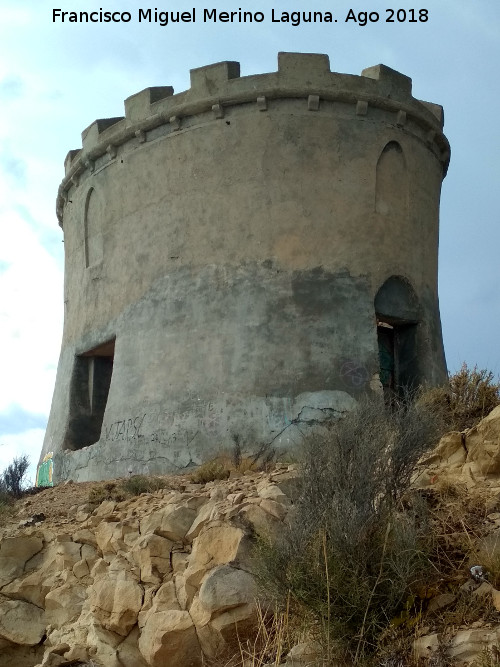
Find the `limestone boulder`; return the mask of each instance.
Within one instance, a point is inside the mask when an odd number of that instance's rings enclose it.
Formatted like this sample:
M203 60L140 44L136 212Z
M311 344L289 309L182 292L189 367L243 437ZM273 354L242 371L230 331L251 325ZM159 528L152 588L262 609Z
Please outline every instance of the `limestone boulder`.
M168 581L159 588L156 592L151 589L147 591L147 596L150 600L146 600L146 593L144 603L138 617L138 624L140 628L144 627L149 617L158 612L174 610L180 611L181 609L177 596L175 585L173 581Z
M170 556L173 542L165 538L155 534L148 534L138 538L138 540L134 543L132 551L133 558L140 569L140 576L142 582L149 583L160 583L164 575L171 570L171 563Z
M196 667L202 664L202 654L193 622L188 611L170 610L156 612L150 615L139 637L139 648L148 665L152 667Z
M276 535L282 522L274 515L268 512L258 505L251 504L244 507L240 510L239 515L244 521L252 526L256 534L263 537L272 538L273 535Z
M486 476L500 474L500 406L498 406L475 427L466 432L466 444L468 452L467 461L477 463L482 474Z
M81 559L81 551L82 545L69 540L61 542L55 544L55 555L54 564L56 569L60 571L62 570L71 569L75 563Z
M257 615L255 603L251 603L238 606L230 609L216 616L210 622L204 629L210 632L210 640L211 644L217 646L219 651L223 649L231 648L233 650L237 650L240 642L252 636L255 631L257 620Z
M95 618L104 628L121 636L126 636L137 622L137 617L142 605L143 597L143 588L133 580L122 580L103 578L95 582L92 587L89 602L91 610Z
M457 432L451 432L442 437L436 448L421 461L413 481L414 486L418 487L431 486L443 480L450 480L463 483L469 488L475 487L478 483L497 478L500 474L500 406L498 406L476 426L461 433Z
M264 498L259 505L260 508L272 516L272 517L281 521L285 518L288 512L288 508L283 504L281 502L277 502L271 499Z
M141 520L140 527L141 535L154 533L175 542L183 540L194 521L197 513L195 509L182 504L176 504L172 505L168 505L160 510L153 512Z
M2 588L2 592L10 598L23 600L41 608L45 606L45 596L52 590L54 586L62 585L63 581L60 575L53 576L47 575L41 570L36 570L24 577L16 579L6 586Z
M417 659L428 659L440 648L440 641L439 636L436 632L431 634L422 636L416 639L413 644L414 654Z
M423 460L423 466L440 465L445 465L448 469L462 466L466 461L467 453L462 441L462 433L454 431L446 434L441 438L438 444L428 456Z
M500 638L500 632L499 628L476 628L460 630L453 638L447 650L447 654L454 664L460 664L469 663L480 659L486 650L490 650L495 646L497 646Z
M120 667L150 667L140 652L138 647L139 633L139 628L135 627L119 645L116 651L116 656L119 662Z
M319 667L322 663L322 647L318 642L314 641L300 643L294 646L287 655L285 666L287 667Z
M262 498L269 499L282 504L287 505L291 504L290 499L283 492L277 484L270 483L266 481L258 485L257 489L258 495Z
M60 627L75 620L80 615L86 596L85 588L79 585L75 579L56 588L47 593L45 600L46 622L54 627Z
M44 611L32 604L19 600L11 600L1 596L0 599L0 638L11 642L15 644L34 646L40 642L45 632L46 625Z
M43 546L43 541L40 537L32 536L19 536L3 539L0 543L0 587L3 587L24 573L26 564L36 554L42 550Z
M72 540L76 543L84 544L92 546L97 548L97 542L95 532L86 528L84 528L79 530L72 534Z
M205 526L193 542L192 551L188 566L185 571L184 576L187 585L197 588L206 572L215 566L243 559L248 556L249 550L248 538L242 528L218 521Z
M217 614L237 606L254 602L257 591L256 583L252 575L245 571L234 568L228 565L221 565L211 570L204 578L199 590L199 600L202 606L212 615Z
M215 500L211 500L203 506L198 512L192 524L188 530L185 536L187 540L191 541L198 536L204 526L206 526L209 522L220 518L220 513L218 510L217 502Z
M100 522L96 529L95 534L98 548L103 555L112 554L117 554L123 551L128 551L139 536L139 527L137 522L124 520L110 522L104 521Z

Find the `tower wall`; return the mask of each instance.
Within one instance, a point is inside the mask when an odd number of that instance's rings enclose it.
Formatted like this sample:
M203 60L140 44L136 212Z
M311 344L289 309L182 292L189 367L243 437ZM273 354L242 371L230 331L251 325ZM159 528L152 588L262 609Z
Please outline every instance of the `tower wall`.
M65 243L65 324L59 368L43 454L54 451L54 478L81 480L180 470L239 443L244 450L288 446L300 440L306 427L349 409L361 392L381 391L377 319L384 319L395 340L406 340L396 364L416 383L440 384L446 377L437 295L438 214L441 183L450 157L440 107L413 99L410 79L382 65L364 71L361 77L331 73L327 55L279 54L279 72L239 78L239 63L221 63L191 71L191 89L174 96L171 87L149 88L125 101L125 118L98 120L83 132L83 149L69 153L57 205Z

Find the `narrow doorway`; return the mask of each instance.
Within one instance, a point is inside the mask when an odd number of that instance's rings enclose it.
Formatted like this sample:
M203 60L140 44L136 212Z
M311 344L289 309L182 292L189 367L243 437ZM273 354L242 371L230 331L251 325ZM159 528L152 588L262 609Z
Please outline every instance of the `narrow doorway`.
M385 322L377 321L377 333L380 371L379 376L385 394L394 391L396 386L396 364L394 338L394 327Z
M417 342L420 317L418 300L409 282L400 276L392 276L382 286L377 293L375 300L375 310L377 329L377 336L379 363L379 375L386 399L389 402L395 398L400 397L416 389L419 385L421 376Z
M71 380L70 395L69 418L64 445L65 449L76 450L95 443L99 440L111 382L113 367L115 344L114 339L76 356Z

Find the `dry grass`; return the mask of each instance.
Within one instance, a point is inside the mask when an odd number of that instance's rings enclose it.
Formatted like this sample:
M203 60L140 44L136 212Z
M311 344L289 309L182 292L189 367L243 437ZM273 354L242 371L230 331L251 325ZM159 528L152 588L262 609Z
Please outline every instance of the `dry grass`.
M475 425L500 403L500 383L493 373L485 369L469 368L466 363L463 363L460 370L454 374L450 375L448 385L428 390L421 394L420 400L428 404L432 410L441 415L448 430L455 430L462 431Z
M136 475L129 478L115 481L106 482L101 485L92 487L88 496L88 502L92 505L97 505L106 500L112 500L116 502L120 502L128 498L139 495L142 493L151 493L169 486L167 481L159 477L149 477L141 475Z
M242 474L249 472L259 472L270 469L273 465L275 452L264 447L258 450L254 455L248 456L242 456L238 440L231 452L223 453L201 465L191 474L189 478L191 482L204 484L212 481L226 479L230 476L231 472L235 472Z
M362 664L376 650L380 633L404 605L414 585L422 578L428 565L425 555L425 511L418 495L406 496L411 472L423 451L433 443L436 431L433 418L424 405L408 403L386 410L380 403L367 401L331 427L326 437L310 437L305 445L300 499L297 503L294 522L276 544L261 543L259 547L260 576L267 591L271 591L282 603L289 598L314 619L326 650L327 659L347 660L346 664Z

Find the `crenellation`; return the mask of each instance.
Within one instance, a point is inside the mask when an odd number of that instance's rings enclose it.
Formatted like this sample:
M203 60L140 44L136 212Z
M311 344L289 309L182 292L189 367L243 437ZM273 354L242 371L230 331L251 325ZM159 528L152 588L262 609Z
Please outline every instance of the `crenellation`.
M65 174L68 175L73 163L75 160L78 154L79 154L83 151L80 147L79 149L74 149L69 151L66 156L64 163Z
M235 61L224 61L218 63L193 69L190 72L190 80L191 86L190 91L190 96L213 96L218 94L218 92L225 92L229 80L240 78L240 63Z
M146 142L145 133L162 125L170 124L173 132L180 129L182 118L211 112L202 122L223 118L227 108L256 102L260 112L268 109L270 99L285 104L287 99L305 98L308 110L319 110L320 100L354 106L357 117L367 116L369 106L393 116L387 120L398 127L421 128L428 146L441 159L446 153L448 142L442 133L443 121L442 107L431 103L418 101L411 96L411 78L381 64L364 69L361 76L330 72L329 56L321 54L278 53L278 72L241 77L239 62L227 61L191 70L191 88L175 95L172 86L149 87L125 100L125 117L98 119L82 132L83 151L72 151L65 163L65 172L67 181L63 181L63 190L75 170L83 170L87 161L94 162L107 151L109 144L117 147L133 140L135 145ZM329 109L334 115L341 106L335 105ZM445 173L448 164L445 160L443 167ZM425 136L432 137L430 141Z
M143 120L151 115L151 105L174 95L174 90L172 86L161 86L159 87L149 87L129 97L124 101L125 113L127 120L133 123Z
M111 128L116 128L115 126L119 123L124 120L124 117L115 117L113 118L99 119L95 121L84 130L82 132L82 144L84 151L90 151L102 141L103 139L102 135Z
M378 83L379 94L386 96L392 95L405 96L411 96L412 90L412 79L385 65L380 64L362 70L361 76L376 80Z
M330 77L331 73L329 56L325 54L278 52L278 71L280 79L284 77L291 80L297 80L308 83L312 81L319 83L326 83Z
M442 130L444 126L444 111L442 106L440 105L425 101L419 100L420 104L421 104L433 114L438 121L440 129Z

